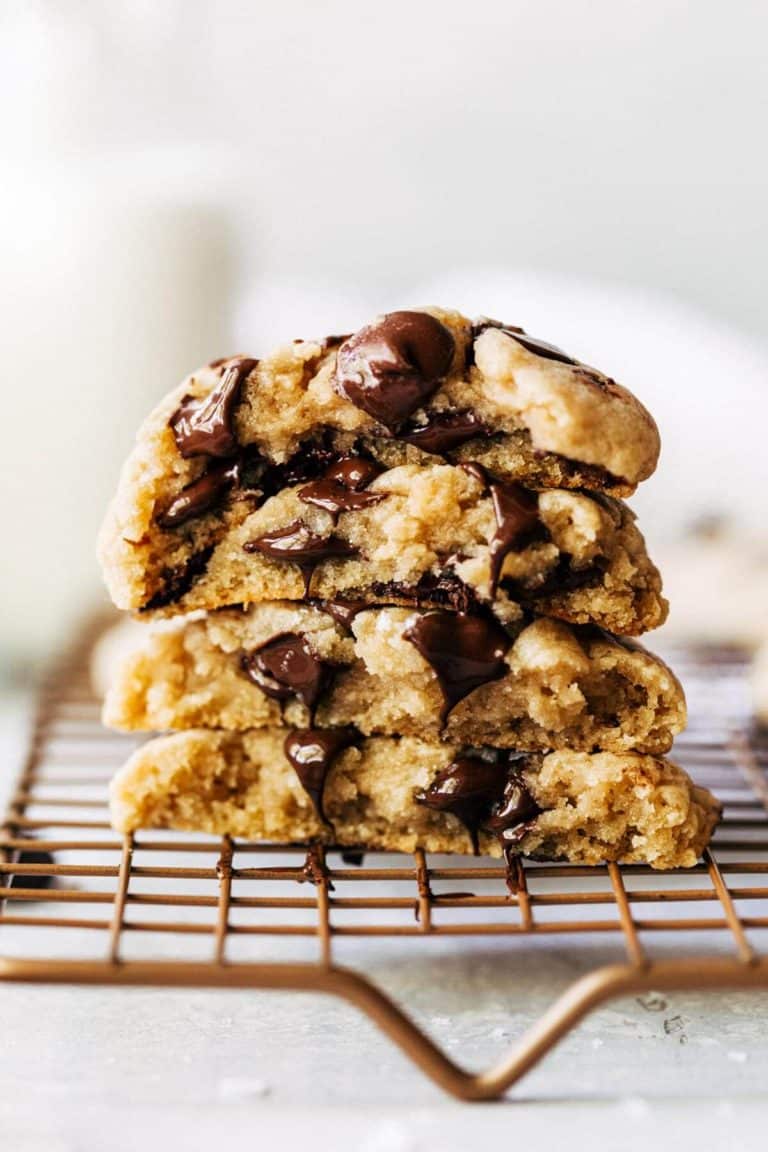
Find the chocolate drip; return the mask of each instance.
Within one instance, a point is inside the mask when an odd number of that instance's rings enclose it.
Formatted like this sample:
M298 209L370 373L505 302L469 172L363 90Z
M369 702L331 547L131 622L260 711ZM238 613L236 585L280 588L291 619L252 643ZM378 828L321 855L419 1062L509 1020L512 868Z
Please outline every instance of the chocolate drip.
M473 325L472 332L473 340L479 336L488 329L497 329L511 336L519 343L529 351L543 358L574 366L580 365L579 361L573 358L554 345L527 334L523 328L484 318Z
M284 742L284 752L296 772L300 782L312 801L318 816L324 823L328 823L323 806L323 795L326 778L336 757L360 737L355 728L322 729L310 728L290 732Z
M351 632L352 622L359 613L374 606L362 600L345 600L338 598L317 601L317 606L344 628Z
M238 482L239 465L236 460L222 460L212 462L199 478L184 488L163 513L157 517L158 524L163 528L174 528L212 509L218 502L226 491Z
M203 400L185 399L171 418L170 423L181 457L187 458L199 455L206 455L220 458L234 455L238 446L233 427L234 410L238 400L243 382L257 364L256 360L244 358L228 367L215 389Z
M469 475L473 477L485 487L489 486L489 479L488 474L484 466L477 462L473 461L459 463L458 467Z
M539 517L537 495L513 482L504 484L491 480L485 468L476 462L468 462L458 465L467 473L489 488L492 499L497 525L497 529L490 542L490 577L491 595L495 596L498 587L504 560L511 551L524 549L539 534L545 531Z
M319 507L329 512L336 518L341 511L355 511L381 502L386 495L362 491L383 471L378 465L362 456L342 456L328 467L321 478L307 485L298 492L299 500Z
M318 699L330 680L331 667L314 654L305 636L294 633L281 633L256 650L242 654L241 666L250 679L269 697L281 701L296 697L309 709L312 719Z
M391 430L395 430L432 395L451 368L455 345L453 336L447 327L428 313L415 311L397 311L384 316L375 323L360 330L340 347L337 357L335 384L337 391L353 404Z
M510 878L513 866L514 851L541 812L526 785L521 770L527 757L512 753L496 753L493 758L466 756L460 757L438 773L427 789L417 791L414 796L415 801L435 811L450 813L463 823L470 836L474 854L479 854L479 830L485 829L497 836L503 852Z
M139 611L144 612L167 606L181 599L204 572L214 550L214 546L210 545L194 553L184 564L171 568L164 569L161 575L162 583L160 588Z
M497 529L490 543L490 573L491 595L495 597L505 557L512 551L520 550L530 543L532 535L541 528L538 510L538 497L515 483L506 484L492 483L490 488L497 524Z
M358 555L358 550L346 541L333 536L322 537L312 532L310 528L300 521L294 521L286 527L263 535L244 544L242 549L248 553L258 552L271 559L294 562L302 569L305 586L305 598L309 593L309 588L314 570L318 563L328 559L348 557Z
M444 700L440 722L445 723L452 709L465 697L478 687L502 677L508 669L504 657L511 643L510 638L501 626L492 619L484 616L431 611L417 618L403 633L404 638L411 642L435 671Z
M363 866L365 853L361 850L346 849L341 851L341 859L344 864L350 865L358 867Z
M428 453L442 455L454 450L473 438L490 435L489 430L472 411L465 412L448 412L433 414L425 425L418 427L406 428L399 432L398 438Z

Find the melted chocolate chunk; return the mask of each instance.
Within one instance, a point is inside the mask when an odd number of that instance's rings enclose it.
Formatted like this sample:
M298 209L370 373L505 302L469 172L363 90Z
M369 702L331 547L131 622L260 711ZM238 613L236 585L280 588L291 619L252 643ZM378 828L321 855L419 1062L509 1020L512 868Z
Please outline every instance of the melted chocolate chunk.
M497 529L490 543L491 595L495 596L505 558L512 550L520 550L530 543L533 535L542 528L538 511L538 499L536 495L514 483L505 484L491 483L490 488L497 524Z
M338 598L330 599L317 601L317 606L344 628L351 632L351 625L356 616L361 612L374 606L362 600L345 600Z
M479 853L478 835L480 829L490 817L493 807L503 796L507 778L506 764L470 757L460 757L437 774L427 789L417 791L414 797L416 802L438 812L448 812L460 820L469 833L474 855Z
M524 755L512 753L496 753L493 757L467 756L459 757L436 775L429 787L414 794L415 801L437 812L449 812L462 822L470 835L474 853L478 855L478 832L483 828L497 836L505 858L510 886L515 882L512 873L515 849L527 832L531 830L541 810L535 802L524 781L521 770L526 760Z
M600 583L608 565L608 561L600 556L591 564L579 569L573 569L571 555L563 553L554 568L541 584L533 588L527 588L522 583L506 578L502 582L505 589L512 598L522 603L533 603L542 597L572 591Z
M256 365L256 360L244 358L228 367L214 390L203 400L185 399L171 418L170 423L181 457L187 458L199 455L206 455L220 458L234 455L238 447L232 423L235 409L243 382Z
M437 576L426 574L416 583L408 583L395 581L373 582L370 586L371 592L379 601L384 600L416 606L447 608L455 612L466 613L477 609L479 604L474 590L463 582L455 573L449 571Z
M487 829L497 836L504 855L508 871L511 872L516 847L524 837L533 827L542 810L537 805L525 783L519 766L510 768L502 797L495 804L490 817L486 824Z
M319 507L329 512L335 517L341 512L358 510L380 502L385 498L385 494L379 494L363 491L382 470L377 464L363 456L341 456L328 467L321 478L307 485L298 492L299 500Z
M284 752L296 772L300 782L312 801L318 816L324 823L328 823L323 806L323 794L326 778L335 758L359 738L359 733L353 728L325 729L310 728L289 733L284 742Z
M331 675L330 667L313 653L306 637L295 633L283 633L273 638L259 648L241 656L241 666L250 679L269 697L281 701L297 696L313 715L319 696L327 685Z
M453 708L476 688L502 677L508 669L504 657L511 643L510 638L501 626L492 619L484 616L431 611L417 618L403 633L404 638L411 642L435 671L444 700L441 716L443 725Z
M354 556L358 554L358 550L347 542L334 536L322 537L314 533L302 521L294 521L285 528L268 533L244 544L243 549L248 553L258 552L271 559L289 561L295 563L301 567L304 573L305 587L305 597L309 592L309 587L316 564L328 559Z
M433 414L424 426L403 429L398 435L399 439L428 453L442 455L454 450L473 438L490 435L488 429L473 412L449 412Z
M555 346L530 335L522 328L506 324L490 319L483 319L472 326L473 341L489 328L497 329L511 336L519 343L529 351L541 357L577 367L581 363Z
M184 488L163 513L157 517L158 524L164 529L174 528L212 509L220 500L226 491L238 482L239 467L237 461L223 460L211 463L199 478Z
M450 330L428 313L413 311L397 311L384 316L377 322L362 329L340 347L337 357L335 385L340 394L390 430L395 430L432 395L449 371L453 360L455 344Z
M172 568L165 568L161 574L161 587L139 611L144 612L167 606L178 601L186 594L196 581L204 572L214 550L214 545L210 545L193 554L186 563Z

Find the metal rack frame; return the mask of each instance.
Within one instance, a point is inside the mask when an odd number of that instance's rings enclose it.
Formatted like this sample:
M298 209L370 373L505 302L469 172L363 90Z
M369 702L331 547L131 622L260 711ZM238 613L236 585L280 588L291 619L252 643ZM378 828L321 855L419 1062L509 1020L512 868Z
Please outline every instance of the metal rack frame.
M725 800L725 816L712 847L692 871L668 873L612 864L599 868L520 862L517 894L508 893L501 866L488 861L377 853L375 867L346 863L331 849L245 843L176 834L142 834L121 838L111 831L106 812L106 782L130 747L127 738L103 732L86 672L91 636L85 635L52 671L41 690L27 757L0 830L0 980L19 982L293 990L337 995L358 1007L434 1081L461 1100L488 1100L505 1093L590 1011L616 997L658 990L768 988L768 959L756 942L768 925L768 742L749 729L744 656L730 650L680 651L676 658L693 699L691 727L674 748L678 761ZM410 937L415 949L432 937L566 937L574 948L597 932L622 938L627 961L594 969L566 989L500 1065L475 1075L459 1067L360 970L336 963L335 943L343 937ZM5 953L5 929L79 930L82 941L98 933L105 944L99 958L59 957L48 944L19 956ZM231 957L233 939L252 937L314 937L318 955L310 962L250 962ZM125 957L125 940L157 933L211 941L208 959L175 960ZM654 932L692 935L699 942L682 956L657 959L651 955ZM697 903L716 904L716 915L688 915ZM210 894L183 891L190 880L216 887ZM137 890L142 880L164 881L161 892ZM712 943L730 937L730 955ZM201 866L179 863L193 853ZM442 891L445 881L463 891ZM384 884L386 895L368 895Z

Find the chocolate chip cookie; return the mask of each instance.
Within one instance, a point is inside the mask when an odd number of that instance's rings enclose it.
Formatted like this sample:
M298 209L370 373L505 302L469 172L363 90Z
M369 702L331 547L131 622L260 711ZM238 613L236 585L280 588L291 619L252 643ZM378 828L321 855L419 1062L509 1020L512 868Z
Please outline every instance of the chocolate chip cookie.
M116 829L167 828L293 843L314 840L368 849L445 852L478 851L512 861L518 853L588 865L617 860L663 868L694 866L719 817L719 806L707 790L696 787L682 770L664 759L636 754L558 752L517 756L497 751L428 743L411 738L355 738L345 731L264 729L240 734L195 730L153 740L142 746L117 775L111 787L112 819Z
M255 605L248 611L232 609L144 628L144 641L124 661L108 695L103 716L108 725L127 730L164 730L203 727L233 730L280 726L355 727L365 735L410 735L429 740L530 751L554 749L666 752L686 721L685 701L680 684L663 662L634 643L621 642L593 626L573 627L548 618L525 621L505 629L490 615L368 606L361 602L336 600L306 604L282 602Z
M374 603L413 603L460 608L489 603L501 620L519 619L524 608L576 623L595 623L617 633L635 635L661 624L667 613L658 572L650 560L630 509L622 502L602 494L559 489L532 490L498 481L479 465L405 464L383 470L367 457L353 454L322 460L318 474L305 463L300 481L292 471L273 492L263 477L230 492L225 505L168 522L178 496L169 505L144 474L123 493L134 524L130 539L111 522L102 541L102 558L113 599L122 607L164 614L270 600L346 596Z

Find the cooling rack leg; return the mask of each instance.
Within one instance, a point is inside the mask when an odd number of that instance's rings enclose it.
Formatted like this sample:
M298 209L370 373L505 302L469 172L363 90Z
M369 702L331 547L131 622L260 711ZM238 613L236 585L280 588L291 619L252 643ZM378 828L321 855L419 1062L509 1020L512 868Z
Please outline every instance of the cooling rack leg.
M0 959L0 980L16 982L102 985L270 989L303 991L338 995L362 1011L432 1080L450 1094L467 1102L497 1099L528 1072L593 1009L614 998L657 990L661 991L727 988L768 988L768 960L746 964L737 960L666 961L646 966L620 965L603 967L573 983L522 1038L512 1054L495 1068L474 1075L453 1062L385 995L361 975L348 969L301 964L290 965L242 964L216 967L197 963L135 962L109 965L102 962L68 961L50 962L27 959Z

